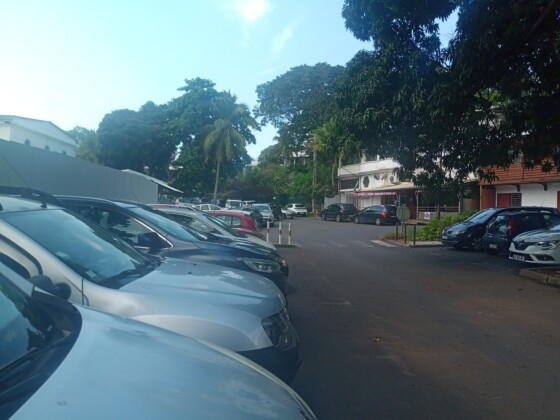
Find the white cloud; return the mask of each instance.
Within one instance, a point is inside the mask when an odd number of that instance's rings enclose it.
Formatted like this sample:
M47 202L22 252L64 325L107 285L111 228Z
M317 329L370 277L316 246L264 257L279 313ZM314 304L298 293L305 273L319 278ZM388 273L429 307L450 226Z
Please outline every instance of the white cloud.
M250 24L254 23L260 19L272 10L269 0L233 0L227 5L227 9L232 10L236 13L243 19L245 23Z
M273 40L272 50L274 53L278 53L282 51L293 35L293 23L283 29Z

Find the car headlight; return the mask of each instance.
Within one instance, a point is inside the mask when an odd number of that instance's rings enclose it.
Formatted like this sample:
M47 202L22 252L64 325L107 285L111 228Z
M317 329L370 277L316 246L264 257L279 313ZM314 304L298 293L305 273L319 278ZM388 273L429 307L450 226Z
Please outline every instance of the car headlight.
M261 323L263 328L274 346L280 349L284 349L288 347L292 344L292 335L290 331L290 323L288 314L286 309L284 309L280 312L267 318L262 319Z
M241 259L248 267L255 271L266 273L272 273L280 270L280 266L278 262L269 260L253 259Z
M554 249L557 248L560 243L560 240L556 240L552 241L542 241L535 243L535 246L539 247L544 250Z

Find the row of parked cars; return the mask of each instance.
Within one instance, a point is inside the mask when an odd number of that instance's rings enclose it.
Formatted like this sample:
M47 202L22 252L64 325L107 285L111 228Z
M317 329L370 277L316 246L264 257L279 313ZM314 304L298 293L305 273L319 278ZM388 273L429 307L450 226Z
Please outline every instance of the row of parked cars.
M218 418L314 418L312 411L288 385L300 366L299 339L289 317L285 292L289 271L288 265L273 246L265 246L247 238L194 228L195 222L187 223L186 212L173 214L172 209L126 201L72 196L54 196L34 190L0 187L0 418L76 417L85 413L94 418L113 412L123 417ZM196 219L220 225L209 215Z
M504 253L511 259L524 262L539 264L560 264L560 212L557 208L529 206L497 208L484 209L462 222L453 225L443 230L441 236L441 243L458 249L467 248L475 250L483 250L492 255Z
M392 205L372 205L359 210L353 204L347 203L335 203L329 205L322 210L320 214L323 221L332 220L337 222L348 221L352 221L358 224L364 223L365 224L387 225L388 224L393 225L398 223L397 212L396 206Z

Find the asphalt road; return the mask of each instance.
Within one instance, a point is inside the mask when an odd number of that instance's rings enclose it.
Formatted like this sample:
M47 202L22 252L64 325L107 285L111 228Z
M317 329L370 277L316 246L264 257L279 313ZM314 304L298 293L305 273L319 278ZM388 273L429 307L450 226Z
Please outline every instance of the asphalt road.
M320 419L554 419L560 418L560 290L519 276L520 266L504 257L491 257L481 253L442 248L419 248L387 247L376 241L386 232L396 228L323 221L309 216L291 221L292 241L302 247L278 249L290 265L290 314L300 337L303 365L291 385L309 404ZM271 240L277 243L278 228L271 232ZM288 232L284 221L283 232Z

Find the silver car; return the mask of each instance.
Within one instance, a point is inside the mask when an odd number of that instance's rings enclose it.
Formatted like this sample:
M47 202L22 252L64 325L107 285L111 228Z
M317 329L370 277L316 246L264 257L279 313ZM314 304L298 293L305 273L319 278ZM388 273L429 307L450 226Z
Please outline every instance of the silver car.
M151 204L150 207L170 215L180 222L185 224L202 233L210 233L215 236L232 239L242 243L246 243L265 247L271 249L276 250L275 245L262 239L252 235L246 235L238 233L222 220L202 211L191 210L178 206L163 204Z
M179 419L191 418L250 419L315 419L312 411L292 389L269 373L237 354L145 324L71 304L41 291L0 262L0 418L25 419L84 419L119 418L140 419L144 418Z
M255 203L250 207L259 210L263 216L262 226L267 226L267 222L270 226L274 226L274 222L275 220L272 208L269 204L261 203Z
M46 290L74 302L122 316L138 320L231 349L255 361L287 381L291 380L300 363L298 338L288 316L284 296L272 282L258 275L225 267L176 259L145 256L106 230L59 207L33 200L0 195L0 258L27 279L42 274L51 278L54 287L44 286Z

